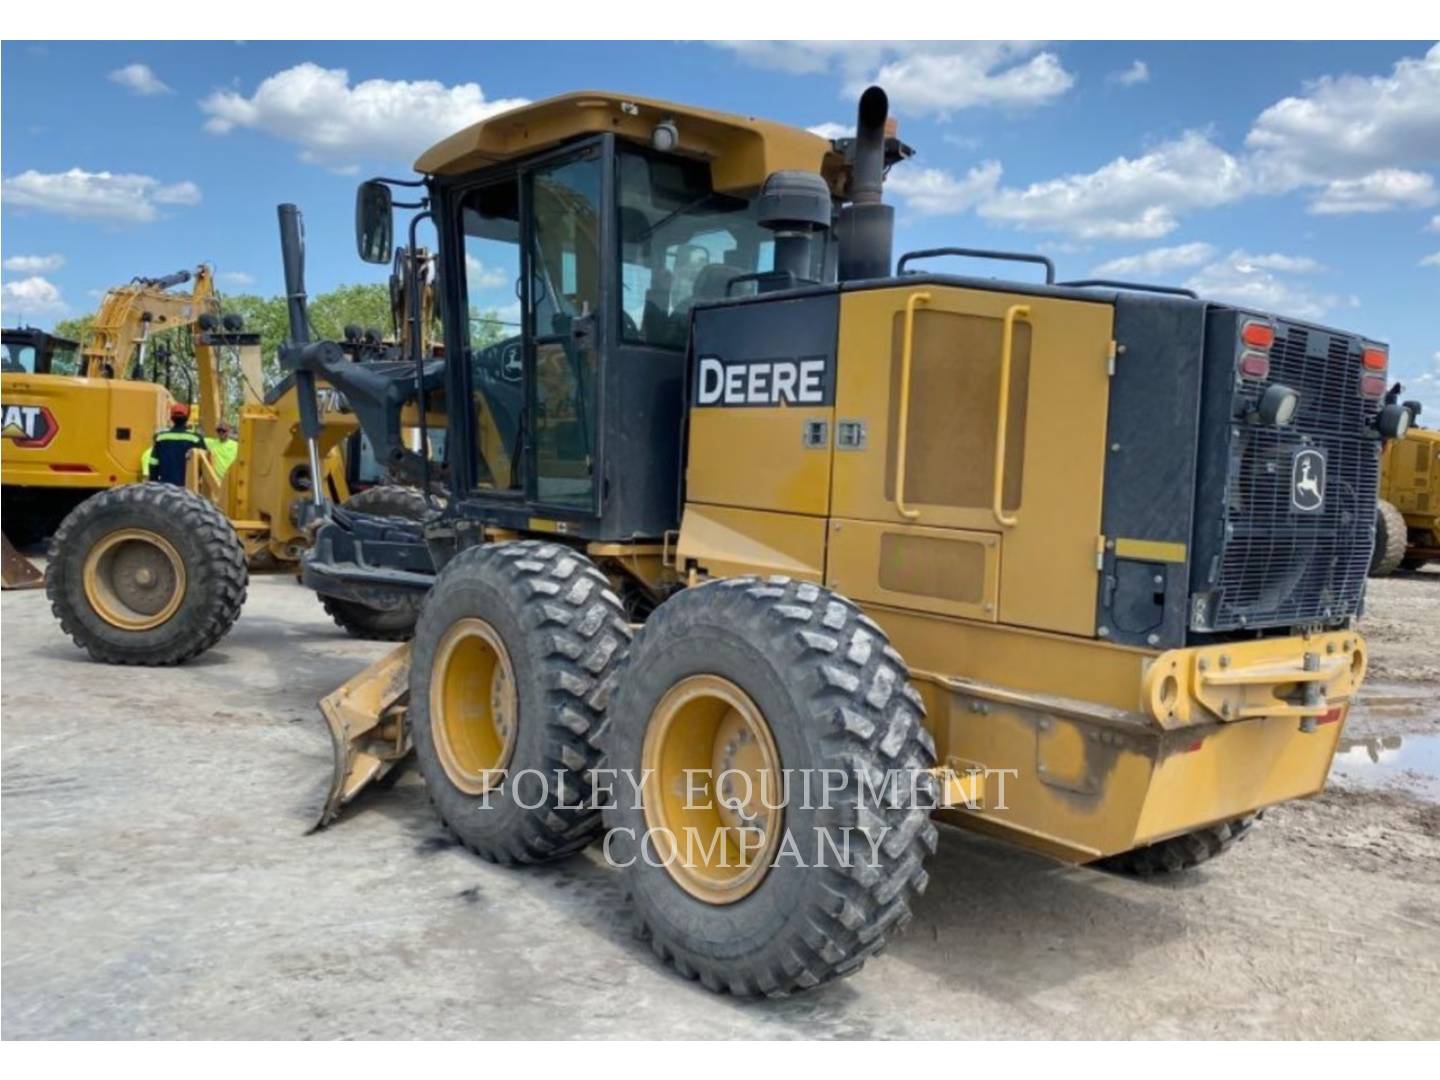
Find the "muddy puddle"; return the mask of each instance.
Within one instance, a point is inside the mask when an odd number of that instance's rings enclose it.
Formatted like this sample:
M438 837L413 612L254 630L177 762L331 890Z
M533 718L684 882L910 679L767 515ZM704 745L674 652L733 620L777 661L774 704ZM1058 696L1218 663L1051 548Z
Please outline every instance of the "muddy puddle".
M1351 785L1369 788L1401 788L1431 801L1440 802L1440 733L1383 735L1355 738L1342 738L1332 768L1331 778Z

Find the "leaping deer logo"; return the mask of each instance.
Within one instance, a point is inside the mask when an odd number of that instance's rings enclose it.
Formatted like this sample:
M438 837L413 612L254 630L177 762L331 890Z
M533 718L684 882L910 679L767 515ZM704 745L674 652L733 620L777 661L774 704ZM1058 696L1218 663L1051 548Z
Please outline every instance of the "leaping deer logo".
M1292 501L1295 507L1302 511L1315 511L1323 505L1324 495L1324 457L1316 450L1302 450L1296 454L1293 468Z

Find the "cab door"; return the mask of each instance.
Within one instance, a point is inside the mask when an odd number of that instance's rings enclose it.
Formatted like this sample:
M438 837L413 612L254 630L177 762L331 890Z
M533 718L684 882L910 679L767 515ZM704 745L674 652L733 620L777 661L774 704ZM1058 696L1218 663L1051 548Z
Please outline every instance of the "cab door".
M831 531L827 555L827 580L855 598L961 617L1090 636L1094 631L1113 308L1104 303L918 283L912 286L848 292L841 302Z
M525 217L524 291L526 312L528 455L527 496L534 505L591 514L599 513L597 407L600 336L603 307L601 243L603 154L600 142L532 166L522 176Z

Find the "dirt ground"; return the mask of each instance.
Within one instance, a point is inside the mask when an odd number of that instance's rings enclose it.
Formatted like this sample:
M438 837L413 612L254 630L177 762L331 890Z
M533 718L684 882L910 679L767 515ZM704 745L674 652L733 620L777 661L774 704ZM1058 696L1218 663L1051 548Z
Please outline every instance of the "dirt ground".
M716 997L662 969L625 928L615 876L592 853L549 868L515 871L488 866L447 842L413 776L370 796L327 832L304 834L329 772L329 743L313 703L385 648L347 640L306 592L282 577L257 579L239 625L211 654L172 672L94 665L57 630L41 592L4 593L1 626L3 733L0 1023L6 1038L503 1037L1214 1037L1411 1038L1440 1036L1440 702L1440 571L1374 582L1364 630L1372 646L1372 678L1350 722L1332 786L1320 798L1277 808L1231 854L1180 880L1156 885L1064 866L946 827L911 929L854 979L790 1001L747 1003Z

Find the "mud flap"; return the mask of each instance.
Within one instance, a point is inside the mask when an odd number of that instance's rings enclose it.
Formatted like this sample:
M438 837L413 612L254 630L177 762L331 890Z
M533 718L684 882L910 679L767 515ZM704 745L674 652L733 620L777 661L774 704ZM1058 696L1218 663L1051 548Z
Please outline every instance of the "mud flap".
M329 731L333 752L333 771L326 799L311 832L327 826L364 787L388 774L412 749L405 723L411 648L407 642L365 669L319 702Z
M31 589L43 587L45 577L37 567L15 549L8 537L0 533L0 539L3 539L3 564L0 568L3 573L3 588L7 590L14 589Z

